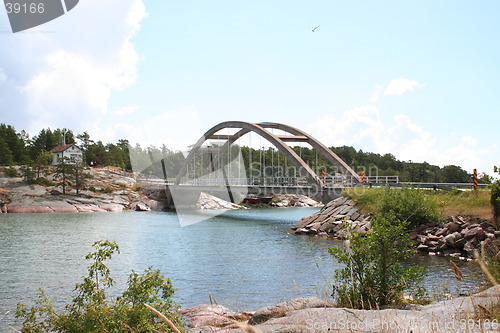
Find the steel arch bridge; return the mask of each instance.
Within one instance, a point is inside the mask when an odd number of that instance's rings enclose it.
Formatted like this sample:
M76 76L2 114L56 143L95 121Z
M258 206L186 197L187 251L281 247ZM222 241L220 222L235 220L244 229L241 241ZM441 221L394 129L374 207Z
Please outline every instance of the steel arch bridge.
M214 126L210 129L193 145L182 166L174 182L174 186L180 185L187 172L188 165L191 163L206 141L211 140L221 140L226 141L220 149L223 150L244 136L249 133L255 133L269 142L273 145L288 158L299 171L299 175L307 180L307 184L317 191L322 189L326 186L322 181L320 176L315 173L312 169L287 143L290 142L301 143L301 142L309 144L315 151L323 156L344 176L350 177L356 182L361 182L360 176L355 173L342 159L319 141L310 135L303 131L294 127L283 124L270 122L253 123L238 121L227 121ZM223 135L217 133L225 129L238 129L234 134ZM271 130L276 129L287 134L275 135Z

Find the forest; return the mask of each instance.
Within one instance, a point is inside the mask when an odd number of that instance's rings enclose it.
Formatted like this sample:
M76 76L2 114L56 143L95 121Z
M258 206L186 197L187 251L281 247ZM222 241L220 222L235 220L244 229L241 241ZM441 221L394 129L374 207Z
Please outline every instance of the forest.
M50 150L61 144L64 140L67 144L74 143L84 151L84 166L115 166L127 171L132 171L131 153L135 156L164 156L170 164L166 166L169 176L175 175L180 169L185 157L181 152L171 150L164 145L160 147L142 147L138 144L133 145L126 139L121 139L114 143L104 143L100 140L94 141L87 132L75 135L73 131L60 129L42 129L38 134L31 137L25 130L17 131L12 125L0 124L0 165L31 165L50 164ZM399 160L393 154L381 154L363 151L350 146L329 147L335 153L358 173L365 169L366 176L399 176L399 181L406 182L465 183L472 182L472 170L465 170L456 165L449 165L441 167L424 162L403 161ZM285 158L283 154L274 148L258 149L246 147L238 147L245 165L250 165L250 158L254 167L284 165L292 165ZM316 171L325 169L329 174L335 171L325 158L311 148L300 146L292 146L293 150ZM492 178L484 173L479 175L481 183L491 183ZM155 174L160 174L155 169Z

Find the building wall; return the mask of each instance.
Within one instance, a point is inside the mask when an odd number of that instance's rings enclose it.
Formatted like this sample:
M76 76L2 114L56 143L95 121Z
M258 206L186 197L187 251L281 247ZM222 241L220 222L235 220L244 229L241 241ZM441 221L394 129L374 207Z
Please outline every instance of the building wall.
M81 161L83 160L83 154L82 150L77 147L73 145L62 152L54 153L52 164L55 165L59 164L60 160L64 157L70 158L71 161L69 163L78 159Z

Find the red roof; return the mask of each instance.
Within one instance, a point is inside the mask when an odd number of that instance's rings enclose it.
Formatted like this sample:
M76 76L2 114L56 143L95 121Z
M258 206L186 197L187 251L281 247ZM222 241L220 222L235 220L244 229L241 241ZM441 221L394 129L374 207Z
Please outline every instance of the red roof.
M64 151L74 145L75 144L67 144L63 146L61 145L60 145L49 151L52 153L56 153Z

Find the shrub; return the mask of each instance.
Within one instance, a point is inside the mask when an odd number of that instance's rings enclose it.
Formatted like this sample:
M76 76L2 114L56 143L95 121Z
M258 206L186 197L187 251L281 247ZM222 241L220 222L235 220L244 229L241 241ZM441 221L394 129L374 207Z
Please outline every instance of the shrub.
M402 292L409 291L419 296L423 295L424 289L419 287L426 269L415 266L408 266L403 262L414 255L413 245L406 232L408 221L402 221L390 214L385 216L379 215L374 215L371 220L373 231L365 236L353 231L349 234L350 248L344 249L333 247L328 249L329 253L335 257L340 263L347 264L344 268L336 269L334 277L340 283L334 287L334 297L338 306L365 309L371 309L395 303L401 300Z
M442 216L438 213L437 202L434 198L427 196L424 190L406 187L392 189L388 186L383 192L379 202L379 206L377 211L384 215L392 214L396 220L403 221L408 221L407 226L409 229L413 229L430 222L438 222L442 220Z
M500 231L500 181L496 181L495 183L491 185L491 205L493 209L493 213L495 222L497 229L499 229Z
M64 312L57 313L45 293L41 290L36 306L29 308L22 304L18 304L16 312L16 318L24 318L22 332L29 332L151 332L172 332L171 328L163 322L152 312L146 308L144 304L148 304L165 315L178 327L185 327L181 317L177 314L178 306L173 303L172 298L174 291L170 280L160 275L159 271L149 268L141 275L133 271L130 275L128 281L128 288L113 302L107 302L106 289L114 285L114 281L110 275L110 271L103 261L111 258L114 252L119 252L118 244L105 240L94 243L95 252L87 254L86 259L92 261L88 268L88 276L83 278L83 282L76 285L77 295L73 298L71 303L66 305Z
M19 177L20 175L17 169L16 169L12 167L8 167L3 169L3 173L9 177Z
M35 168L29 165L22 165L21 167L20 165L20 170L22 173L23 177L23 181L29 184L35 184L36 182L36 175Z
M54 186L57 184L44 177L41 177L36 180L37 185L38 184L44 186Z

